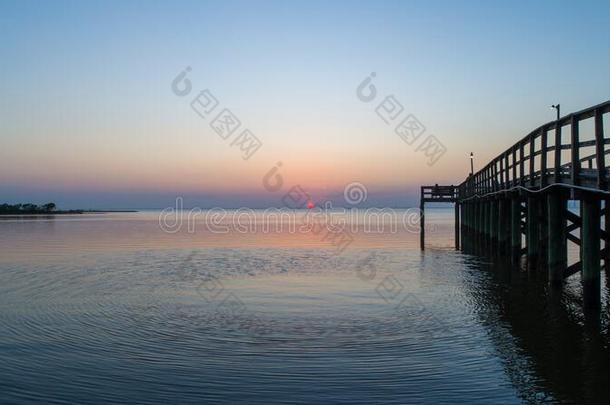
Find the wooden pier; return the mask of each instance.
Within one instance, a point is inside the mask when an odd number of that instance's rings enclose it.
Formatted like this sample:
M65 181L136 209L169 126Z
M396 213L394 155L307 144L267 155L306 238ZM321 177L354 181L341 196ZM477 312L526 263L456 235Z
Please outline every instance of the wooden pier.
M424 249L424 203L431 201L455 202L456 247L466 253L492 256L494 260L508 262L518 268L524 263L528 271L544 274L551 285L560 286L567 277L580 273L582 282L585 307L596 308L600 307L601 270L610 264L610 173L606 162L610 141L604 134L604 115L610 113L610 100L603 103L568 115L540 126L506 150L458 186L425 186L421 188L421 248ZM574 243L580 247L580 260L568 266L567 243ZM568 209L569 201L578 201L579 215Z

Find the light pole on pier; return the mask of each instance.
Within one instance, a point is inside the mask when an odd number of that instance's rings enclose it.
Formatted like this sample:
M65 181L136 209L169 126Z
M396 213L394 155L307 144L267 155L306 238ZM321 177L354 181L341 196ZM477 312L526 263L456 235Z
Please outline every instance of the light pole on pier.
M560 104L558 103L557 105L553 104L551 107L555 109L556 109L557 115L557 120L561 119L560 118Z
M470 162L471 170L470 174L472 175L474 174L473 165L473 152L471 152L470 155Z

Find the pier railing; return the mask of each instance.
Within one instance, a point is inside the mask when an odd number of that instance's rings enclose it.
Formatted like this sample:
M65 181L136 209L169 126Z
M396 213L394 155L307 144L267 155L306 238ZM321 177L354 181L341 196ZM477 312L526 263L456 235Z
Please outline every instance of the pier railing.
M461 200L517 188L524 188L532 190L539 190L549 186L562 184L580 188L607 191L610 178L605 156L610 152L606 147L610 143L610 139L604 137L603 114L610 113L610 100L600 104L568 115L540 126L502 153L473 175L469 176L458 188L458 198ZM586 135L581 130L585 125L589 131Z

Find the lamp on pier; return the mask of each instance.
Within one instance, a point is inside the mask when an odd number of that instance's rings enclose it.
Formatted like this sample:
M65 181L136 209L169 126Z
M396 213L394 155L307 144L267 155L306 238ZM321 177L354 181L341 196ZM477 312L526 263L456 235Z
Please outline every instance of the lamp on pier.
M557 115L557 120L561 119L560 118L560 104L558 103L557 105L553 104L551 107L555 109L556 109Z

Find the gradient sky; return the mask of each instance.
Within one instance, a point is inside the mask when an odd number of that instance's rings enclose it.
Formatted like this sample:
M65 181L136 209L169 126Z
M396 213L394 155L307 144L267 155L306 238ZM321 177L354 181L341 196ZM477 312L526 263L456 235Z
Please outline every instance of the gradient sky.
M468 173L470 150L481 166L537 126L555 117L550 105L559 101L565 114L610 99L610 2L438 2L414 1L392 2L227 2L54 2L2 1L0 9L0 202L55 202L65 208L153 208L171 205L176 196L185 196L186 206L280 206L282 194L298 183L317 201L329 198L339 202L346 183L361 182L369 189L368 205L401 207L414 205L420 183L459 184ZM243 161L238 150L222 139L188 105L197 92L207 88L263 142L262 148L249 160ZM375 108L386 95L394 95L408 113L414 114L448 149L433 167L426 165L426 155L401 140L375 113ZM171 81L188 65L194 93L182 99L171 92ZM272 194L262 187L262 177L280 160L285 188ZM356 98L356 87L373 71L379 96L367 104Z

